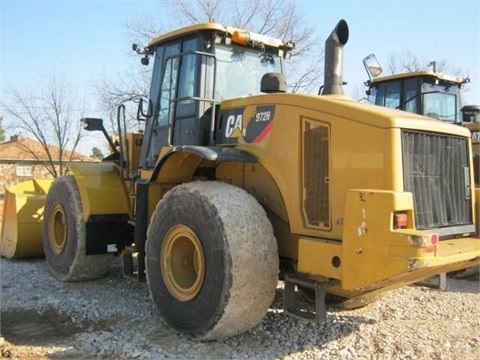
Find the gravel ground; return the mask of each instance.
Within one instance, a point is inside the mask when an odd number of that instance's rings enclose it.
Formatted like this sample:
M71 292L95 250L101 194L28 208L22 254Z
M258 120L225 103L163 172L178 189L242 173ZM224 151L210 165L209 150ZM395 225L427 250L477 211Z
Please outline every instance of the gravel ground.
M145 284L121 275L120 259L116 258L108 275L98 280L78 283L62 283L51 277L44 259L14 261L1 258L0 263L1 289L1 334L0 341L1 357L17 359L149 359L173 358L190 359L428 359L480 359L480 286L478 275L465 279L448 278L448 290L442 291L430 287L414 285L388 292L378 301L360 309L350 311L328 308L327 321L318 324L285 316L281 308L283 283L279 282L276 298L267 315L260 324L247 333L218 342L195 342L178 335L165 326L156 313Z

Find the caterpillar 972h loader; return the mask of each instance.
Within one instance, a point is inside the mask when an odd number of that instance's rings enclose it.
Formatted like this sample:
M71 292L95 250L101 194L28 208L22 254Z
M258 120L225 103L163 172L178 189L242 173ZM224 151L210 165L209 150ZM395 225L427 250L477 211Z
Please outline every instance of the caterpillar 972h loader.
M346 22L341 19L326 42L325 82L322 96L286 93L282 62L293 50L293 44L249 32L209 23L190 26L155 38L144 50L134 48L154 62L149 100L140 102L139 115L146 119L144 134L121 134L119 150L100 164L70 164L71 175L57 178L48 190L43 213L43 243L47 262L57 278L68 281L98 277L107 271L111 254L131 250L138 253L138 274L145 274L151 294L161 316L176 330L195 339L216 339L241 333L257 324L267 311L275 295L279 270L285 282L284 309L290 314L320 319L325 316L324 295L330 293L358 304L365 303L378 293L447 271L467 268L480 263L480 241L472 236L475 231L471 143L468 130L448 124L433 122L414 114L357 102L342 95L342 56L349 32ZM315 311L305 312L296 305L295 289L311 289L315 295ZM83 119L86 130L104 130L100 119ZM44 191L34 191L39 197Z

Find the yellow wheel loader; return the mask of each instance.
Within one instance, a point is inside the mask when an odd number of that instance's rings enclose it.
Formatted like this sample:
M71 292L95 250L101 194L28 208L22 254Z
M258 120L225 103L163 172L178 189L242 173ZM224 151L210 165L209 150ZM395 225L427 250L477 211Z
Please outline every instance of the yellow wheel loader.
M211 23L193 25L159 36L143 49L135 45L144 65L154 59L149 99L139 102L138 118L145 122L144 133L125 133L124 109L119 108L120 137L116 151L99 164L72 164L69 176L55 179L47 193L43 208L34 213L41 214L44 251L53 275L62 280L80 280L103 275L113 254L136 253L138 277L145 278L160 316L175 330L196 340L218 339L239 334L258 324L273 301L279 276L284 282L284 306L286 314L319 320L326 318L325 294L340 296L356 304L366 303L381 292L447 271L471 267L480 263L480 242L475 235L472 151L469 130L446 123L429 121L419 115L358 102L343 95L342 57L349 35L348 23L341 19L326 41L325 82L321 96L287 93L282 61L290 56L295 45L255 33ZM296 289L312 289L315 301L314 310L306 311L297 303ZM105 131L101 119L85 118L84 129ZM23 242L5 235L13 222L4 223L2 241Z

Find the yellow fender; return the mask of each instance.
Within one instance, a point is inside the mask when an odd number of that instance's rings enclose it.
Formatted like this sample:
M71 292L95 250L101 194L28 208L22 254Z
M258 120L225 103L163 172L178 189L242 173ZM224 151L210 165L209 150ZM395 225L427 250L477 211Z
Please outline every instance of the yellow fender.
M48 190L53 180L51 179L34 179L5 188L0 244L0 255L7 258L30 257L38 257L43 256L42 229L43 214L45 201Z
M117 165L110 163L70 163L68 165L77 183L79 189L82 202L84 219L87 223L89 216L94 215L123 214L131 214L130 207L129 197L125 187L125 184L120 174L120 170Z

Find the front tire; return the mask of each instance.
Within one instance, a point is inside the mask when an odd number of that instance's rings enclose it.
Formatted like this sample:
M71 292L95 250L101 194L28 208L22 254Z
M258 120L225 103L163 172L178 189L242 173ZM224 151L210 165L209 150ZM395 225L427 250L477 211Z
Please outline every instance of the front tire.
M242 189L224 183L208 182L197 182L180 185L169 191L159 203L152 217L147 236L146 251L146 261L147 279L151 295L160 314L171 327L183 334L198 340L208 340L224 338L244 332L256 325L265 315L274 298L278 273L278 261L277 246L272 227L262 207L253 197Z
M94 279L102 276L108 271L112 258L112 254L86 255L86 231L82 205L79 191L75 179L72 175L67 175L55 179L48 193L45 204L42 230L44 251L49 268L55 277L62 281L78 281Z

